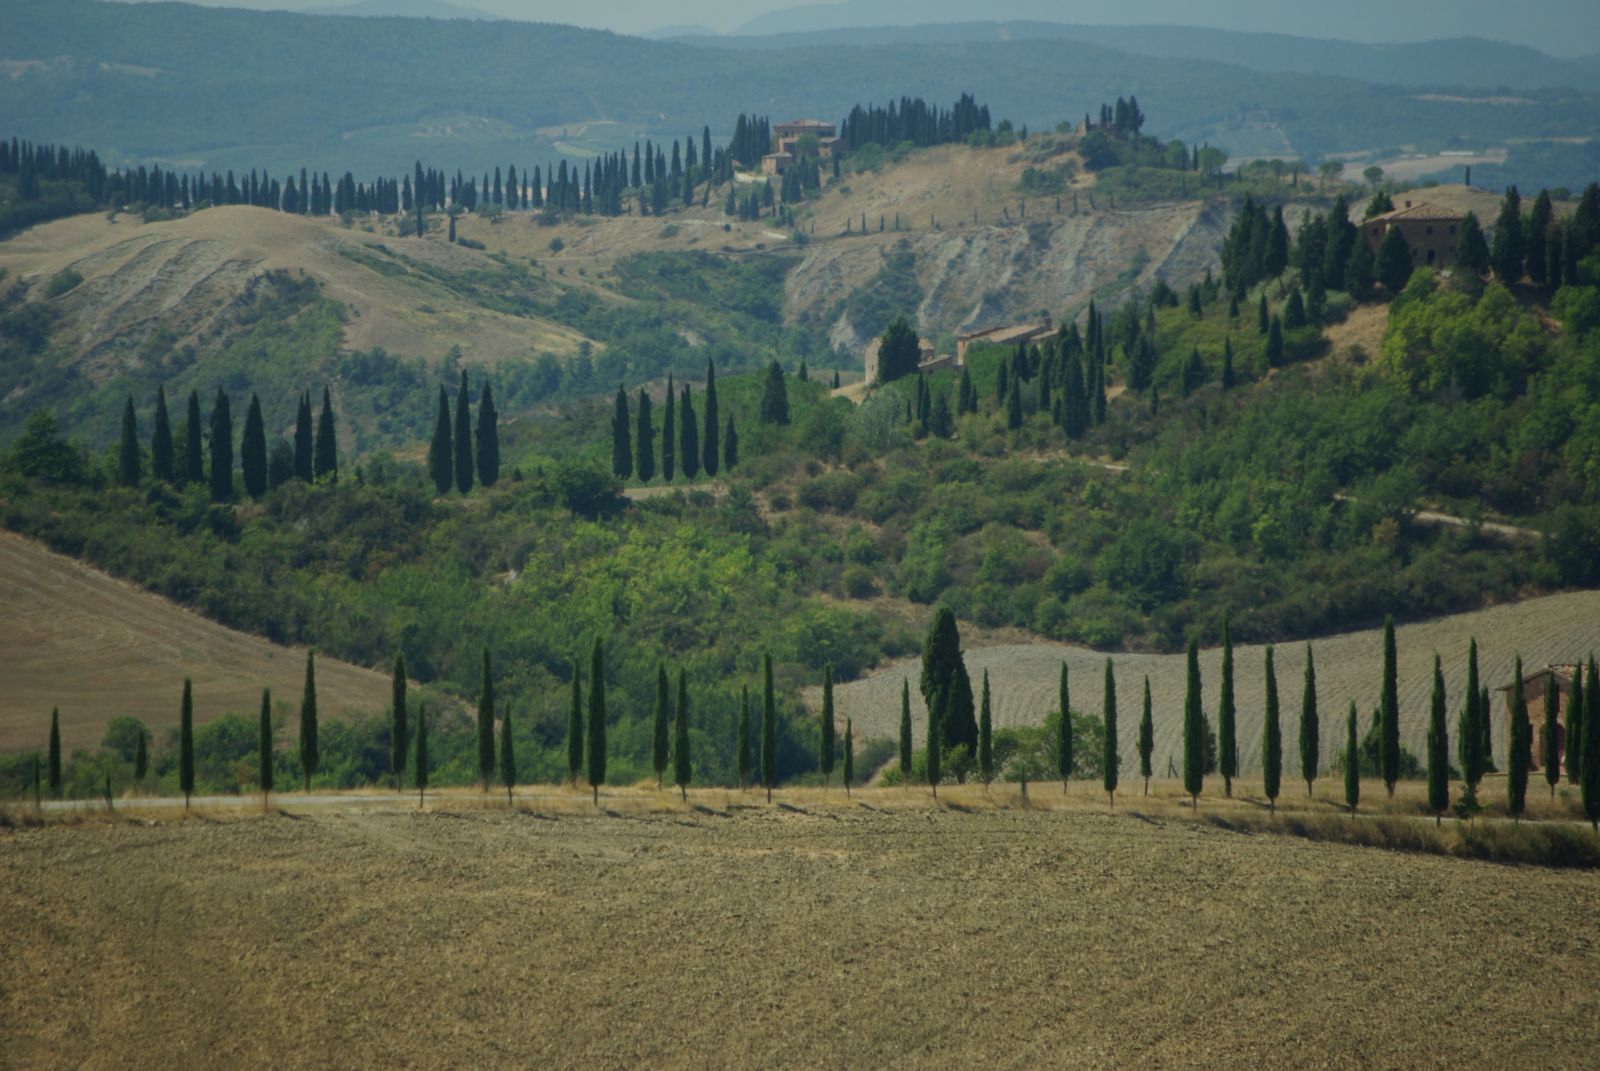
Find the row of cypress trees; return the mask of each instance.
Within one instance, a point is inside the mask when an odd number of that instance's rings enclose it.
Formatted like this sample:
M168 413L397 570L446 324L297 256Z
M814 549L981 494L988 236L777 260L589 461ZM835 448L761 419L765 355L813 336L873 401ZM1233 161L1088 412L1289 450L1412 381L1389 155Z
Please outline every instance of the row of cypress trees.
M704 403L704 433L695 412L690 384L684 383L677 395L669 373L660 438L660 473L664 481L671 483L678 470L691 482L702 472L714 478L722 468L732 469L738 462L738 437L731 412L721 426L714 362L708 358ZM614 475L624 480L637 476L641 483L648 483L656 476L656 433L651 400L644 388L639 389L636 414L630 408L627 392L620 384L615 397L612 425L612 467Z
M488 488L498 483L500 468L498 418L490 383L485 381L479 396L478 419L475 430L471 417L468 375L463 369L457 391L453 418L448 394L442 383L438 389L437 415L428 458L429 473L439 495L447 494L453 484L463 496L470 492L475 481Z
M202 430L201 407L197 390L189 393L184 418L175 435L163 387L158 390L149 450L149 477L176 487L207 483L213 501L228 502L235 498L233 475L235 468L233 420L230 399L223 389L218 390L206 430ZM270 451L259 397L252 393L237 450L245 492L255 500L292 479L307 481L337 478L338 454L335 420L329 390L324 388L321 413L313 429L310 392L303 392L298 399L295 431L291 441L277 440ZM131 395L125 401L119 440L117 478L122 486L137 487L146 479L145 454L140 440L136 410Z

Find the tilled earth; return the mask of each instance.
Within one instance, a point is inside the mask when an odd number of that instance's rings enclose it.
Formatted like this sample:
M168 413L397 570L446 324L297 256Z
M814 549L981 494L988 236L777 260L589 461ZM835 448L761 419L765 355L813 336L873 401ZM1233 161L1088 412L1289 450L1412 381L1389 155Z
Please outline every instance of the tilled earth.
M1161 817L894 806L885 792L863 805L731 806L711 792L685 810L583 817L508 811L376 812L69 826L0 833L0 1067L390 1067L1161 1066L1595 1066L1600 1006L1600 876L1415 856L1229 831Z

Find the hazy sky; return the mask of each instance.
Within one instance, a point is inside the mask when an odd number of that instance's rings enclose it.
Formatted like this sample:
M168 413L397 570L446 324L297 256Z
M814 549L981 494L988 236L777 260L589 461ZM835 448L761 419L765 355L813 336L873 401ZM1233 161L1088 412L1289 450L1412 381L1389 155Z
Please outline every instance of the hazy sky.
M1238 30L1250 29L1374 42L1477 36L1531 45L1561 56L1600 52L1600 0L1345 0L1333 5L1299 0L1127 0L1109 6L1101 0L994 0L975 6L968 0L846 0L814 5L828 10L836 25L897 24L961 20L1021 18L1086 23L1197 25ZM720 32L730 32L756 16L806 5L804 0L593 0L452 0L457 4L505 16L596 27L627 33L645 33L670 25L699 24ZM346 0L195 0L216 6L288 9L337 6Z

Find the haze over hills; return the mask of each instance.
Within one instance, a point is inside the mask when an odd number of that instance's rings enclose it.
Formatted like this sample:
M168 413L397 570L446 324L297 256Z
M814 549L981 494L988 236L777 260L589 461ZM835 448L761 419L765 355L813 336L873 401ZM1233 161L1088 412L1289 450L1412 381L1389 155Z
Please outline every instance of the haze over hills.
M304 14L335 16L423 18L447 20L463 19L485 21L500 21L504 17L474 8L448 3L443 0L358 0L352 3L317 6L303 9Z

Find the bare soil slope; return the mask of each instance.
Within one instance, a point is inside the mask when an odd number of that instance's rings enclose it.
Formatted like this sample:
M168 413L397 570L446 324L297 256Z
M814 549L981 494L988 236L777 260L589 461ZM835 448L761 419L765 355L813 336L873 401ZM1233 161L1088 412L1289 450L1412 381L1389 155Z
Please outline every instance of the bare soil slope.
M747 807L703 795L712 806L589 817L498 811L350 813L0 832L0 921L13 969L0 974L0 1048L10 1066L34 1068L444 1067L1329 1067L1592 1066L1600 967L1589 933L1600 899L1593 874L1498 866L1230 832L1161 817L869 806ZM1562 938L1528 949L1525 919Z
M1600 590L1548 596L1396 628L1402 744L1423 760L1435 651L1442 657L1453 747L1456 713L1463 704L1469 639L1478 638L1481 682L1494 690L1511 682L1515 657L1520 653L1527 668L1574 661L1600 649ZM1072 708L1097 715L1103 710L1105 654L1078 647L1038 641L967 649L965 662L977 692L984 672L990 673L995 725L1038 725L1056 708L1061 662L1067 662ZM1150 680L1155 736L1153 763L1157 776L1165 772L1169 758L1181 769L1186 662L1184 655L1113 655L1119 710L1119 747L1125 771L1137 768L1136 743L1144 677ZM1363 733L1379 700L1382 666L1382 631L1370 630L1323 638L1313 642L1320 716L1320 751L1324 767L1344 745L1344 718L1352 700L1356 703ZM921 743L926 711L918 691L920 657L889 665L861 680L835 688L838 719L853 718L858 735L893 739L898 734L901 680L911 681L914 734ZM1259 771L1264 713L1264 647L1235 647L1235 678L1239 755L1242 771ZM1285 781L1292 783L1299 769L1298 738L1307 645L1291 643L1278 646L1274 652L1283 733ZM1220 684L1221 649L1210 649L1200 654L1205 713L1215 728ZM1497 759L1504 759L1505 696L1493 691L1493 737Z
M203 723L230 711L258 711L262 687L271 686L276 699L298 703L304 681L305 653L222 627L174 604L10 533L0 533L0 677L0 751L45 746L51 708L60 705L64 747L97 746L111 717L124 714L140 717L154 729L177 723L183 678L193 678L197 721ZM388 700L387 676L330 659L317 660L319 708L327 715L382 709Z

